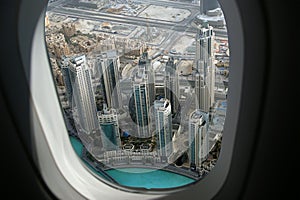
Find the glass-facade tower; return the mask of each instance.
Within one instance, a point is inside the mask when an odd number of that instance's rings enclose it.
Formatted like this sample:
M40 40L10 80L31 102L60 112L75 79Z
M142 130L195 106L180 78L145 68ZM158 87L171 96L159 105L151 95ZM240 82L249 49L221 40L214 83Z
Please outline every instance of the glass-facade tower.
M152 136L151 132L150 115L150 91L148 81L148 77L146 73L142 69L133 77L132 82L134 104L135 120L137 125L138 137L143 138L151 137Z
M119 75L119 69L120 63L118 55L116 50L111 50L104 52L97 56L96 65L97 68L100 73L100 78L102 86L104 89L104 95L105 101L108 107L111 108L116 108L114 109L120 108L122 103L121 99L120 90L118 82L120 80Z

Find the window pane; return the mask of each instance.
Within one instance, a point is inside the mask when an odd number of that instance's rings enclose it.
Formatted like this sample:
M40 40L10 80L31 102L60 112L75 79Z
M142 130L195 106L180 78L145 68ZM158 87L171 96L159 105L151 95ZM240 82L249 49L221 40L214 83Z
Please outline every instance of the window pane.
M173 188L186 185L202 179L210 172L215 165L219 155L226 113L229 69L229 50L226 25L222 11L216 0L197 1L193 0L147 0L50 0L45 17L46 42L53 73L71 142L77 154L91 170L102 178L123 186L152 189L161 188Z

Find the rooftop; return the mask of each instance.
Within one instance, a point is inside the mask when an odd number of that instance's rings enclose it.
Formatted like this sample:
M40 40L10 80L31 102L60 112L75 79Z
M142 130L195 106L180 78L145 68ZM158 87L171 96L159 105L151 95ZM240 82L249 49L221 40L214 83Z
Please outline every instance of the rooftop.
M169 108L170 106L170 102L169 100L165 98L161 98L160 100L155 100L154 103L155 108L159 110L165 110Z
M195 111L191 113L190 118L191 121L194 122L200 121L201 124L205 122L206 122L208 113L205 112L198 109L196 110Z

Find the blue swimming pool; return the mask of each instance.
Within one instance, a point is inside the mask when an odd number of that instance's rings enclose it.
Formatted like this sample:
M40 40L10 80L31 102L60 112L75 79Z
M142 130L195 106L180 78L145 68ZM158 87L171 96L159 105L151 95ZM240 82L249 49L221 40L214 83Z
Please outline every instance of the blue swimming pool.
M120 169L112 169L105 171L108 175L112 177L115 181L121 185L131 187L135 187L151 189L158 188L172 188L182 186L194 182L194 180L185 176L170 172L162 170L155 169L141 168L124 168ZM71 142L73 147L78 155L81 156L81 152L83 147L80 141L74 137L70 137ZM103 175L99 173L90 166L85 162L92 170L100 176L103 177Z

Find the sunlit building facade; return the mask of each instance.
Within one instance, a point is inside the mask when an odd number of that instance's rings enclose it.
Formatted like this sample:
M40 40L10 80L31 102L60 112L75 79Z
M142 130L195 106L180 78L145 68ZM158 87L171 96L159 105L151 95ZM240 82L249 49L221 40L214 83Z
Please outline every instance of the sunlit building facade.
M97 112L94 93L91 80L91 75L90 70L87 65L86 58L83 54L83 56L79 56L67 57L63 58L61 64L62 71L64 78L67 95L70 106L73 108L73 112L76 113L78 125L79 125L79 132L85 132L87 135L94 131L100 129L97 120L97 116L96 112Z
M201 84L195 86L199 88L207 87L208 89L208 96L204 96L199 94L200 93L197 94L201 90L196 90L196 95L197 100L200 102L204 102L208 101L210 106L214 105L215 97L214 91L215 87L215 76L214 53L214 34L212 26L211 26L206 22L204 22L198 30L196 36L196 59L195 57L197 71L203 79L203 84L200 80L199 82L195 84ZM200 107L200 105L197 105L196 107L203 110L207 112L208 111L206 107L204 108Z

